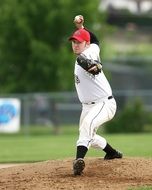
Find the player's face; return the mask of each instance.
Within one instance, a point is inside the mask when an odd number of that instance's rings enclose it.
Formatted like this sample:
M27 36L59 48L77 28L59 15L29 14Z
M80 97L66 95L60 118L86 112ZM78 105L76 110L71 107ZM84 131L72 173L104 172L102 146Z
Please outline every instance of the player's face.
M76 40L72 40L72 46L73 52L77 55L81 54L88 46L87 42L86 41L80 42Z

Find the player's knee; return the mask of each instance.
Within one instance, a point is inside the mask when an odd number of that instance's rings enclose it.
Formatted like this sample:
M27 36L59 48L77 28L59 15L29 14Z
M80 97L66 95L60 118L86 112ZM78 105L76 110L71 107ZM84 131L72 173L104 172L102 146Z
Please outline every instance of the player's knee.
M87 135L88 136L92 136L92 133L94 128L93 123L92 124L89 120L85 119L84 120L81 125L80 129L80 133L81 132Z

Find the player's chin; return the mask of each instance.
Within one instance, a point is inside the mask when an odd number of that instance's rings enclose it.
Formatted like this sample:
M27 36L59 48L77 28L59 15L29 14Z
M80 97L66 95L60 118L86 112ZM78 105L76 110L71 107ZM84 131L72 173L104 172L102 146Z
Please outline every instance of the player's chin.
M76 55L80 55L82 53L78 50L74 50L74 52Z

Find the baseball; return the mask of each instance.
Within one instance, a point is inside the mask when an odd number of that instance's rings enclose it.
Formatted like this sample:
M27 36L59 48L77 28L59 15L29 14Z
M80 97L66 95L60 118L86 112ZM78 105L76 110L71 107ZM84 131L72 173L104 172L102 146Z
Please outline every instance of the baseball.
M80 24L82 21L83 23L83 16L79 15L74 18L74 22Z

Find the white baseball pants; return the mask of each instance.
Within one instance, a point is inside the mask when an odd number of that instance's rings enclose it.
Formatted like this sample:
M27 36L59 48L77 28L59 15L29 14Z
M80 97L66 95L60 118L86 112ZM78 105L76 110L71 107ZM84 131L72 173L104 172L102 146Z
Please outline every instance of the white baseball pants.
M114 98L110 99L106 98L106 99L95 102L95 104L82 104L82 110L80 118L79 129L79 138L77 142L77 146L84 146L88 148L89 149L90 147L104 149L107 143L105 138L102 137L96 134L97 131L100 126L113 118L116 112L116 108L117 108L115 99Z

